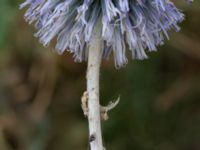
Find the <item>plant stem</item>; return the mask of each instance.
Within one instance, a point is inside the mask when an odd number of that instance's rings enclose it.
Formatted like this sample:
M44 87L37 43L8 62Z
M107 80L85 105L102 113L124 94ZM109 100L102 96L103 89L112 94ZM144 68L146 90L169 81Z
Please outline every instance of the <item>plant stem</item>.
M100 111L99 92L99 77L100 69L102 54L102 48L101 33L101 29L99 25L99 23L97 23L93 32L93 33L90 46L89 49L87 77L87 82L88 102L88 112L89 132L89 136L90 146L91 150L103 150L102 138L101 127Z

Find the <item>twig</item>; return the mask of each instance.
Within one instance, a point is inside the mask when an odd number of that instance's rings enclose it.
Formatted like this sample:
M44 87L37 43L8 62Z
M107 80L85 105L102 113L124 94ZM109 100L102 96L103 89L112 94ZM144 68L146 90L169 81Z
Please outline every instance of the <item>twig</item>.
M118 97L118 99L114 102L110 101L107 106L101 106L100 104L100 112L101 120L105 121L109 119L108 114L108 112L115 108L118 104L120 100L120 97ZM88 106L88 93L86 90L83 94L83 96L81 98L81 104L82 102L81 106L85 117L88 117L88 109L89 111Z
M105 121L109 119L108 112L115 108L118 104L120 100L120 97L118 97L118 99L114 102L110 101L108 105L106 106L101 106L100 109L101 115L101 119Z

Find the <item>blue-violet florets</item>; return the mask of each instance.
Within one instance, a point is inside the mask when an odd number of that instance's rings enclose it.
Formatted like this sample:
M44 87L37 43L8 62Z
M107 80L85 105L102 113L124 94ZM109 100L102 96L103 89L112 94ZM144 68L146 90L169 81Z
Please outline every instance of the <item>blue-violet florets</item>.
M28 23L35 23L37 31L35 34L45 46L49 44L51 40L57 37L56 49L59 53L63 53L66 50L72 52L74 55L75 60L80 62L87 59L88 55L88 47L90 43L93 29L98 19L101 19L102 27L103 51L103 56L107 58L113 52L116 67L121 67L127 63L126 49L130 50L132 54L132 58L141 59L146 59L147 57L145 50L152 51L156 51L158 45L162 45L164 41L164 37L168 38L168 30L173 29L177 31L181 30L177 24L183 20L184 16L181 10L177 9L175 5L169 0L26 0L19 8L23 8L29 4L29 7L25 14L25 18Z

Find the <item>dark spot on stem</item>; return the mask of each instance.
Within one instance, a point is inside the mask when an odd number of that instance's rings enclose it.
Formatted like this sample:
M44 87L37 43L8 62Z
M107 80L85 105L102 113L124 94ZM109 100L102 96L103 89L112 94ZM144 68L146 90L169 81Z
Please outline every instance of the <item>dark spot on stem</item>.
M92 68L94 66L92 64L88 67Z
M95 140L96 138L94 134L92 134L91 136L90 134L89 141L90 142L96 141Z

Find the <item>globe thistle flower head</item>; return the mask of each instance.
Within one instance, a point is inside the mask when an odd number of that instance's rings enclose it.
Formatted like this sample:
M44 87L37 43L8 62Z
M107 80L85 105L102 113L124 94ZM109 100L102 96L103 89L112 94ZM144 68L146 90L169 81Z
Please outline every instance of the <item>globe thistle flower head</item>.
M184 20L184 16L181 10L177 9L173 3L169 0L27 0L19 6L21 9L27 6L29 6L25 14L25 20L30 23L34 23L37 30L35 36L39 38L40 42L45 46L48 46L52 39L57 38L55 49L61 54L65 51L73 53L75 60L80 62L87 59L88 55L88 48L91 43L91 38L94 27L99 19L101 20L102 33L101 36L103 43L102 47L103 47L102 53L103 57L108 58L113 53L116 67L124 66L127 62L126 51L130 50L133 59L134 58L142 60L147 58L146 51L156 51L158 46L163 44L165 38L169 39L168 32L171 29L178 31L180 30L178 23Z

